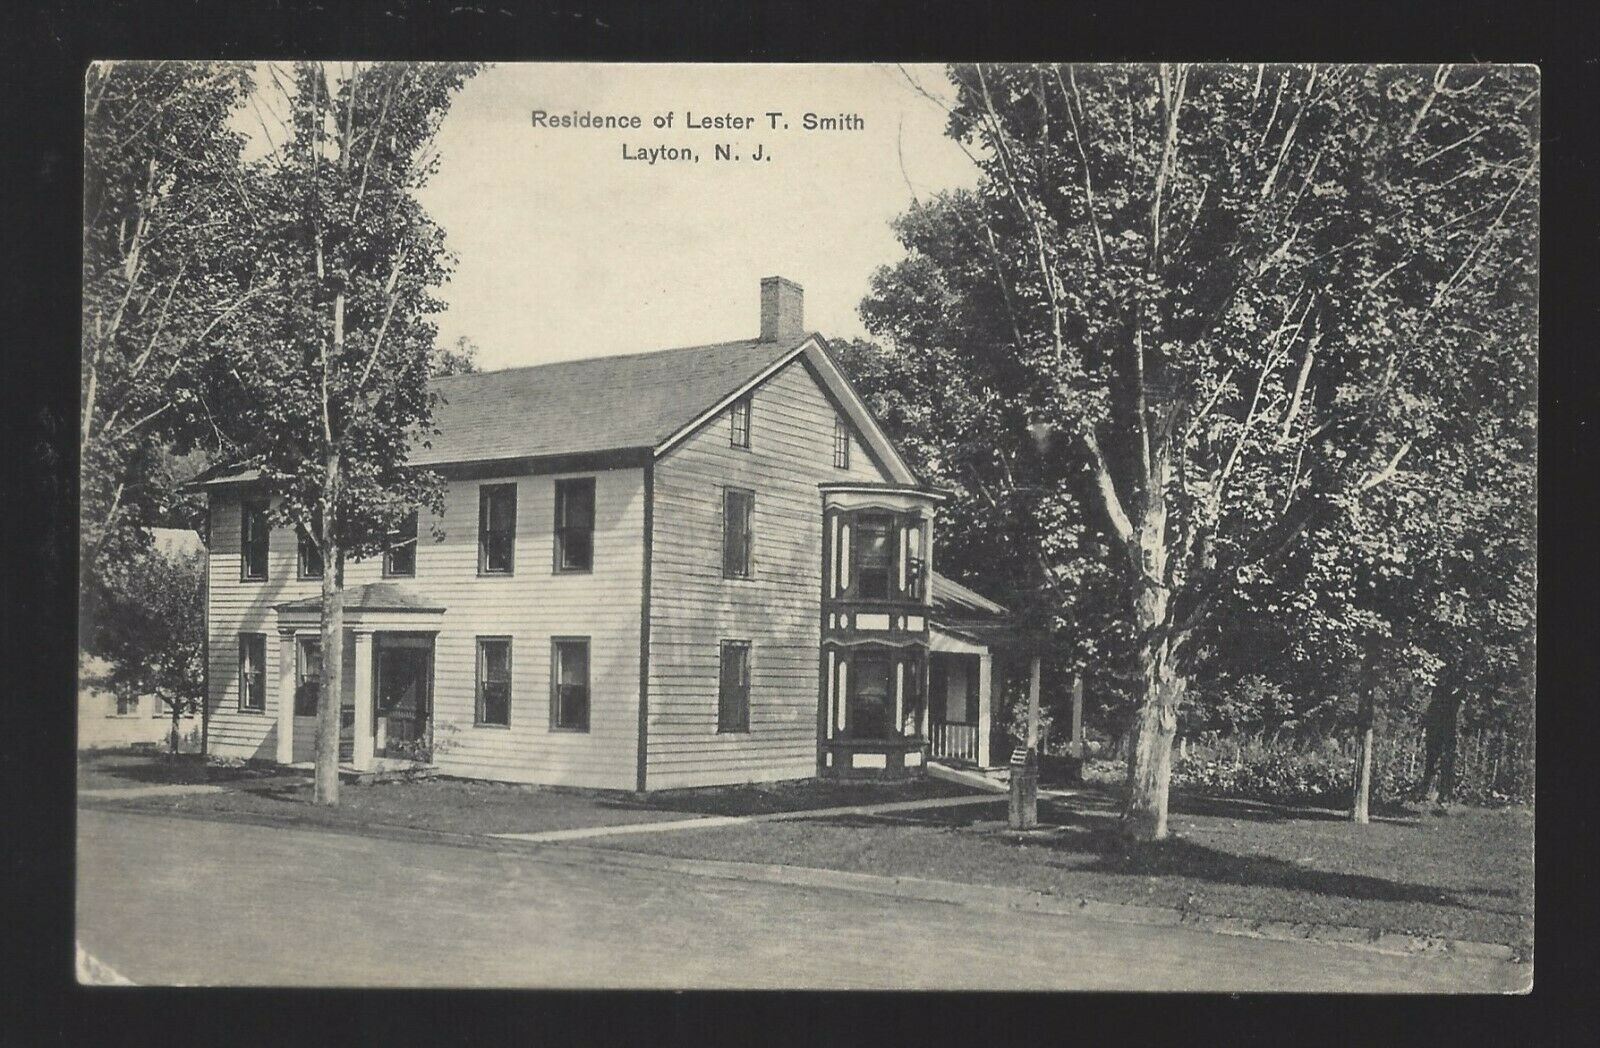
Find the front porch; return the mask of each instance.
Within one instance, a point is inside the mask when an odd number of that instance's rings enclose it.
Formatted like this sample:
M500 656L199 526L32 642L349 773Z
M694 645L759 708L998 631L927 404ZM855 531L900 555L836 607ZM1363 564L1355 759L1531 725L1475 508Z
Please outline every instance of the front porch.
M445 608L404 587L388 583L361 586L345 591L341 661L340 773L358 781L419 777L432 772L434 646ZM311 598L277 606L280 646L275 760L282 765L310 767L314 759L318 713L322 692L320 679L321 599Z

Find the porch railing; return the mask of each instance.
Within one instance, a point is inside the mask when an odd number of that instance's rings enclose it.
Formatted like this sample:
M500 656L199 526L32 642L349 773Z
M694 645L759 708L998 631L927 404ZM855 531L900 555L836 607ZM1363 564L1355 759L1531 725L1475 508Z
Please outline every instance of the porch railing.
M930 752L932 757L968 761L979 764L979 742L977 725L951 722L933 722L930 726Z

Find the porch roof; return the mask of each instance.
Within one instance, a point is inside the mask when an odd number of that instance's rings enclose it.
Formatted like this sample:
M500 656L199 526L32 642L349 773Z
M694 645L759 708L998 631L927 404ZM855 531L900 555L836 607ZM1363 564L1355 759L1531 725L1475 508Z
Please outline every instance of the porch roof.
M937 629L988 646L1014 645L1021 641L1014 615L1009 610L954 580L935 572L931 576L931 624Z
M347 588L344 593L343 608L347 611L377 611L441 613L446 610L444 605L406 586L386 582L366 584ZM294 613L320 613L322 598L318 595L277 605L276 611Z

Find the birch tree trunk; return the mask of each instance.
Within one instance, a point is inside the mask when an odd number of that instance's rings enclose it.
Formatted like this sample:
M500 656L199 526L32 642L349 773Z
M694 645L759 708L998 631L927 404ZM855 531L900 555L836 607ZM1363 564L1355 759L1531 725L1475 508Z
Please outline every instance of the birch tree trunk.
M321 588L321 678L315 748L314 803L335 807L338 803L340 731L342 704L343 557L336 540L337 510L342 463L338 448L331 448L326 454L320 542L325 559Z
M1358 753L1356 765L1351 820L1358 824L1368 824L1374 738L1374 707L1371 680L1364 682L1357 728L1358 734Z

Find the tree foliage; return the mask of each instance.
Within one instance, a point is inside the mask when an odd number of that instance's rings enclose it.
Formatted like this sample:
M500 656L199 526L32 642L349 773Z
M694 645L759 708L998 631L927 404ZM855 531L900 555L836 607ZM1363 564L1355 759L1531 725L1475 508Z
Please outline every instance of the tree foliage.
M897 375L961 374L968 380L952 414L933 401L928 460L1038 514L1043 580L1084 607L1087 593L1112 595L1138 677L1135 748L1125 822L1135 836L1163 836L1170 745L1188 679L1216 659L1239 654L1238 638L1284 636L1305 672L1338 671L1376 647L1412 672L1431 674L1442 657L1426 651L1412 579L1417 557L1456 555L1436 492L1451 456L1468 456L1459 428L1482 400L1462 376L1529 368L1528 302L1537 207L1537 72L1524 67L953 66L949 130L983 171L978 189L915 206L898 227L909 257L878 276L864 310L871 332L887 341ZM1510 463L1528 462L1528 436L1518 423L1486 439ZM949 436L975 421L998 446L987 464L982 445ZM1024 436L1041 438L1038 461L1029 459Z
M197 711L204 694L204 641L206 586L206 556L204 551L170 552L148 546L108 564L104 581L106 592L88 649L111 662L110 680L115 691L155 695L169 710L176 728L179 716Z
M239 235L241 137L229 124L250 89L244 68L225 63L115 62L90 65L85 80L83 292L79 442L81 572L85 594L98 594L97 577L110 565L148 548L148 529L171 509L170 457L205 442L211 428L195 388L202 359L234 336L253 293L240 282L237 266L246 249Z
M256 488L273 497L273 521L294 527L325 564L322 594L322 680L326 683L317 734L317 800L336 804L343 575L346 558L379 555L408 513L443 510L440 477L408 465L414 444L431 436L436 330L429 317L444 307L433 292L447 277L450 263L442 230L418 203L416 192L438 168L434 139L454 95L476 70L474 65L389 63L340 65L301 61L288 70L268 63L257 75L270 81L276 99L256 111L286 114L275 128L262 116L266 155L249 167L249 239L254 248L248 284L274 289L254 316L248 340L210 361L207 390L227 423L219 429L223 462L256 470Z

